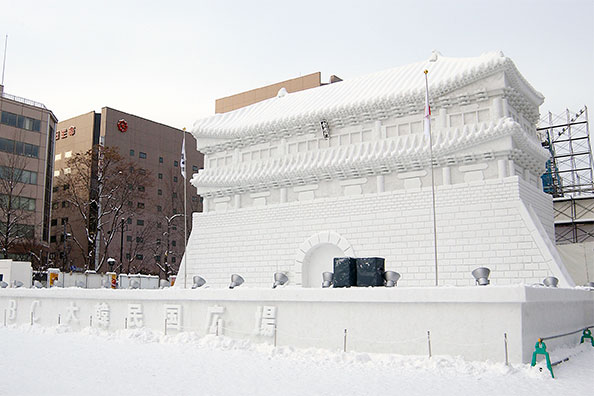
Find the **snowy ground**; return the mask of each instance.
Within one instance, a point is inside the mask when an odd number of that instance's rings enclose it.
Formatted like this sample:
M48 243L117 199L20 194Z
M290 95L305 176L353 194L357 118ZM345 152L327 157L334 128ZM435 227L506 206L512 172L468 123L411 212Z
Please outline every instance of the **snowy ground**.
M501 363L467 362L458 358L440 356L431 358L360 353L342 353L315 349L299 350L286 347L275 348L222 337L209 336L200 338L187 333L174 336L165 336L146 330L124 330L113 333L105 333L89 328L81 332L70 332L67 326L48 328L24 326L0 328L0 395L245 395L460 395L590 395L594 384L594 347L585 344L571 350L555 351L553 358L571 357L569 361L555 367L556 379L551 379L548 371L523 365L506 366Z

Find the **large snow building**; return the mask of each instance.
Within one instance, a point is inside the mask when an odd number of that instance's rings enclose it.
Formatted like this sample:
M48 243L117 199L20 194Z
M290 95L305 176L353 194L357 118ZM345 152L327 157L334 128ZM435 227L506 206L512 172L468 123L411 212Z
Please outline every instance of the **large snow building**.
M436 53L428 60L332 84L289 94L281 89L277 97L197 121L192 129L199 150L205 154L205 168L193 176L192 182L204 200L204 213L194 213L185 266L180 271L177 284L185 274L188 287L194 275L201 275L213 286L227 286L232 273L242 274L248 286L271 286L273 272L286 271L292 285L320 288L322 271L332 271L332 257L386 257L386 269L401 273L400 286L425 286L440 285L473 285L472 269L482 266L490 267L493 284L534 283L549 275L559 278L561 285L573 285L554 246L552 197L542 192L540 177L548 156L538 140L535 128L543 98L521 75L512 61L497 51L472 58L449 58ZM423 133L425 91L424 70L428 69L433 147L433 168L431 162L429 141ZM436 208L437 274L435 270L431 170L434 174Z

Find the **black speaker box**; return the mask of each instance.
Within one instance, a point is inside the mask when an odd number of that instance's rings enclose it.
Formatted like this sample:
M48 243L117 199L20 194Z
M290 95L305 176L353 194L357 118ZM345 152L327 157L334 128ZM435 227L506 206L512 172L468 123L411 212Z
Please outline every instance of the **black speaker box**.
M357 286L357 272L356 259L349 257L335 257L334 260L334 287L346 287Z
M370 286L374 287L379 286L384 286L384 279L383 277L385 265L385 259L380 257L370 257L366 258L356 258L356 267L357 269L356 274L357 286L362 287L366 287Z

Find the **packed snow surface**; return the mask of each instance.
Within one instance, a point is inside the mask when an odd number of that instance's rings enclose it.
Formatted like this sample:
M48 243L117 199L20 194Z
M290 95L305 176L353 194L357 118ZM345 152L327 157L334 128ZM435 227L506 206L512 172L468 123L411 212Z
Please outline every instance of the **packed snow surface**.
M0 327L0 395L301 395L465 395L591 395L594 375L594 347L584 344L572 349L557 350L552 353L553 361L568 357L569 361L555 367L556 379L552 379L548 371L523 365L506 366L503 362L470 362L451 356L418 357L307 349L303 350L252 343L214 336L199 337L191 333L166 336L149 330L121 330L111 334L88 327L81 332L73 332L66 326L46 328L36 326Z

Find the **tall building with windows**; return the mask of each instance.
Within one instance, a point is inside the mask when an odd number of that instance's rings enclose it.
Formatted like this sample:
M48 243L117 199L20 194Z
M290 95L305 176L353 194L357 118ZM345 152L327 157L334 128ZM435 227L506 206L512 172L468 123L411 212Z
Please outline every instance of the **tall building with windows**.
M111 223L118 225L104 232L111 237L106 249L104 243L99 250L99 258L86 265L90 270L100 263L99 271L114 270L121 272L162 273L166 261L171 270L177 269L183 255L184 243L183 205L184 181L180 168L183 131L166 125L104 106L100 112L91 112L60 122L54 135L55 147L54 193L51 239L56 265L64 269L85 269L84 254L88 254L89 246L85 229L88 226L62 192L71 186L58 182L65 180L63 176L73 172L68 162L75 154L89 151L96 145L116 149L123 160L127 161L147 178L145 184L141 178L137 184L126 186L135 190L124 203L126 215ZM191 212L201 211L201 203L194 187L189 184L189 180L203 165L203 155L196 150L196 139L186 132L186 154L188 234L191 226ZM89 184L97 181L98 164L95 158ZM114 267L107 266L107 258L113 258L116 262Z
M19 259L29 258L30 253L45 256L42 251L49 241L53 162L53 137L57 121L55 115L41 103L9 94L4 92L4 87L0 84L0 256L5 255Z

